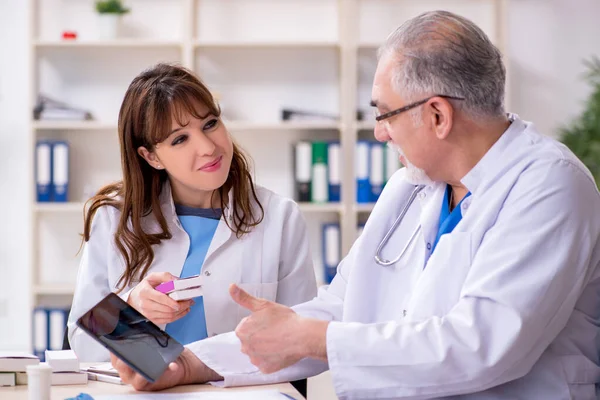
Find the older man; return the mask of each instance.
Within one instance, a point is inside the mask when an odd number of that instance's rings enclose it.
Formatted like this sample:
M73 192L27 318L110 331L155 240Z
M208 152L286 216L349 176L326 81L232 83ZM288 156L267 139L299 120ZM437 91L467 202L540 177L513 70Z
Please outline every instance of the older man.
M329 368L338 397L355 399L428 398L455 396L465 399L596 399L595 383L600 381L600 196L589 172L566 147L538 133L533 125L503 111L505 71L500 54L482 31L469 20L441 10L420 15L399 27L382 46L372 92L372 102L377 111L375 137L398 148L404 168L393 176L376 205L362 235L339 266L337 276L314 300L291 309L250 296L234 286L231 290L232 299L253 312L234 332L189 345L176 365L158 382L151 386L114 358L114 363L125 379L139 389L157 389L180 383L224 380L224 385L242 385L290 380L313 375Z

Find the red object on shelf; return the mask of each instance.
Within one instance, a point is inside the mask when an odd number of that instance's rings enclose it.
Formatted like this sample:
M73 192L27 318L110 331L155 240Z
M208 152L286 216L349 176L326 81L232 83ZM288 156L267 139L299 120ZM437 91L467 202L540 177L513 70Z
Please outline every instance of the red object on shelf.
M63 39L71 40L77 38L77 33L74 31L63 31L62 36Z

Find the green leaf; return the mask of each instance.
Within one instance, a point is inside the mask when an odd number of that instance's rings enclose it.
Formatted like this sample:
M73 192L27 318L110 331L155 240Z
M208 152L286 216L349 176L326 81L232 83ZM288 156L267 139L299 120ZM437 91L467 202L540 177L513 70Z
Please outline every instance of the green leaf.
M597 186L600 182L600 58L593 56L590 60L583 60L587 70L585 78L592 87L592 91L587 100L583 112L568 125L560 128L559 132L561 140L586 166L594 176Z
M103 14L115 14L122 15L128 13L131 9L125 8L121 0L97 0L96 3L96 9L98 13Z

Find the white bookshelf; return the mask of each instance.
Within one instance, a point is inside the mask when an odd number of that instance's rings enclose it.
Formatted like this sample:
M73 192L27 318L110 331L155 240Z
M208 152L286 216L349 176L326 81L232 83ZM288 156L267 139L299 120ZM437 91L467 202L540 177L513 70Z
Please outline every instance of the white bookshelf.
M147 48L151 49L158 48L180 48L183 44L178 41L143 40L135 39L121 39L119 40L112 40L108 41L104 40L93 41L63 40L58 41L52 40L40 40L34 42L34 46L39 49L68 48L87 49L110 48Z
M36 213L71 213L76 212L83 213L85 202L49 202L47 203L36 203L35 208Z
M251 48L294 48L298 49L303 48L314 48L337 49L339 45L337 42L333 41L274 41L238 41L234 42L202 41L195 41L194 46L199 49L228 49Z
M277 0L126 0L132 10L123 21L129 28L119 40L97 40L93 0L29 0L31 13L31 110L39 92L90 110L96 118L91 121L31 121L31 169L33 174L35 162L33 155L36 139L57 138L71 142L70 176L70 202L36 204L34 178L32 174L32 243L31 288L34 306L47 296L72 294L76 275L79 235L83 229L81 217L87 186L99 187L119 178L120 170L116 120L122 97L131 79L149 65L160 61L177 62L195 71L220 98L225 124L238 142L253 158L258 183L287 196L293 196L292 144L299 140L340 140L342 148L342 202L332 204L299 204L308 224L318 277L322 279L320 225L325 222L340 221L343 255L355 241L357 222L363 222L374 204L356 204L354 172L354 147L357 140L369 137L375 126L369 104L372 79L376 64L376 50L390 32L403 20L424 11L442 8L460 13L477 22L506 54L506 0L288 0L284 2ZM337 120L299 121L281 122L278 111L284 106L338 116ZM77 30L79 37L75 40L60 40L62 29ZM49 281L43 277L65 276L64 282ZM356 121L356 110L364 111L364 120Z
M96 121L33 121L32 124L33 129L40 131L45 130L72 131L91 131L102 130L117 131L117 123L107 123Z

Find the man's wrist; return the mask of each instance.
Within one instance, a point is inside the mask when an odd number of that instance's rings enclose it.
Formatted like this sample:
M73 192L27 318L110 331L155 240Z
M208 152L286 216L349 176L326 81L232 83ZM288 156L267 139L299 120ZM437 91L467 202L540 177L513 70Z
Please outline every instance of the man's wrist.
M314 319L309 319L307 318L302 321L303 328L301 330L303 336L302 340L304 344L303 352L302 356L311 358L326 362L327 362L327 350L326 337L329 321Z
M213 381L219 381L224 379L220 375L207 366L189 349L185 349L184 353L182 353L181 362L183 371L181 384L198 384Z

